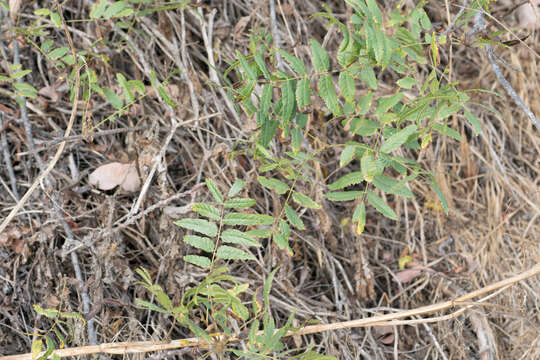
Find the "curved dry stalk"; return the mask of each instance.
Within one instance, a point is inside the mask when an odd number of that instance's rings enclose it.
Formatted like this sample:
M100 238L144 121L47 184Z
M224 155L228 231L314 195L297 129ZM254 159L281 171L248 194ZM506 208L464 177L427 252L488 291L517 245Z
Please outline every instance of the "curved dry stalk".
M540 274L540 262L528 270L514 276L487 286L451 300L414 309L366 318L336 323L307 326L297 331L289 331L286 336L296 336L350 328L374 326L400 325L433 322L433 318L408 320L396 320L414 316L427 314L452 308L458 306L469 308L475 305L467 301L490 292L509 286ZM208 344L196 338L188 338L164 342L148 341L113 343L62 349L53 352L56 356L63 357L101 353L116 354L140 353L190 347L209 348ZM0 360L32 360L32 353L0 357ZM218 333L209 335L217 339L221 338L222 334ZM240 338L228 338L228 342L240 341ZM460 315L464 309L460 309L455 312ZM453 318L457 314L451 314L449 318Z

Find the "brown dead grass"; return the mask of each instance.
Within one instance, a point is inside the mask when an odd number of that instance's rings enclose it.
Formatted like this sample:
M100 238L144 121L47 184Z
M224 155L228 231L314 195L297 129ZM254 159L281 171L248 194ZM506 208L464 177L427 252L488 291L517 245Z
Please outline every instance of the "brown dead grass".
M134 309L134 298L148 296L135 284L134 268L144 265L170 294L180 297L184 290L202 279L205 274L179 260L189 250L181 241L181 231L171 223L182 215L191 197L202 200L209 195L199 186L206 176L227 188L238 176L248 182L247 194L258 199L258 211L271 214L279 207L279 198L255 185L256 164L246 156L229 157L230 152L242 147L253 125L245 114L234 114L209 71L203 33L210 28L201 24L194 12L176 10L137 20L135 27L143 32L123 33L91 22L73 23L75 46L81 51L102 36L112 42L95 48L110 58L110 67L97 58L91 62L104 86L112 86L116 71L147 80L151 68L163 79L172 68L184 71L169 79L173 100L180 104L173 113L150 95L126 115L97 127L93 141L69 141L62 158L52 172L56 186L34 195L11 225L6 242L0 242L0 355L29 352L33 332L50 326L45 319L36 317L31 305L59 306L66 311L81 311L80 286L90 293L99 341L104 342L166 339L170 324L163 316ZM447 300L519 273L540 261L540 140L539 133L498 84L481 49L456 45L451 51L440 49L443 61L452 60L452 76L465 89L487 89L501 93L502 98L483 93L473 94L474 101L500 111L499 117L477 105L473 109L483 123L484 135L474 137L462 119L454 118L452 126L464 135L461 143L438 137L434 148L423 153L423 164L435 172L451 208L447 217L437 205L435 194L422 181L412 184L417 200L393 204L403 220L395 224L370 211L365 234L360 237L339 222L351 215L352 207L324 202L324 211L305 214L308 231L293 234L294 258L270 246L258 259L263 266L235 265L231 273L254 289L262 284L264 273L279 265L271 300L274 315L283 320L295 308L299 326L308 320L331 323L413 308ZM473 308L457 318L439 322L377 331L369 328L336 331L298 337L287 342L289 347L315 344L319 351L345 359L471 359L475 358L540 359L540 279L533 278L499 292L480 307ZM236 49L247 51L250 30L270 29L268 5L260 0L211 1L197 9L207 16L216 9L212 25L214 60L219 71L225 70ZM164 169L158 169L139 208L144 214L130 224L125 218L139 195L95 191L87 185L87 174L103 163L114 161L126 162L158 154L170 131L172 114L180 121L195 119L175 132L164 156ZM335 28L325 29L324 19L310 16L322 10L317 1L290 1L277 8L282 47L307 59L307 40L314 37L335 49L340 37ZM505 76L534 113L540 114L539 33L533 32L523 45L497 51L509 66L504 67ZM39 173L28 150L16 103L1 92L7 123L4 127L20 193L24 193ZM52 141L65 126L71 107L66 89L59 89L59 102L32 101L29 114L36 142ZM27 43L21 43L22 65L35 71L28 80L38 89L54 83L63 72L54 69ZM407 254L430 269L402 286L393 279L399 271L398 259ZM51 207L47 191L55 191L79 244L68 244ZM1 168L0 219L4 218L16 202L9 192L9 177L5 166ZM66 251L76 246L87 283L78 284ZM89 105L95 125L113 111L98 97ZM313 134L334 144L346 140L337 129L314 127ZM90 4L82 1L80 7L66 3L65 16L87 18ZM433 21L448 24L443 1L428 6ZM142 130L99 137L102 130L147 126ZM336 168L336 154L326 154L322 170L331 174ZM77 326L73 345L88 344L85 327ZM33 11L28 4L22 10L19 27L31 22ZM152 354L146 357L201 356L197 352ZM344 20L348 8L331 2L333 12ZM174 327L171 338L191 337L185 329ZM50 160L55 148L46 146L41 156ZM510 17L499 19L520 34ZM481 353L482 339L488 339L487 352ZM76 135L82 132L80 120L74 129ZM151 166L141 168L144 180ZM392 83L380 91L393 91ZM121 41L124 35L133 51ZM386 0L388 10L396 4ZM5 49L10 60L11 48Z

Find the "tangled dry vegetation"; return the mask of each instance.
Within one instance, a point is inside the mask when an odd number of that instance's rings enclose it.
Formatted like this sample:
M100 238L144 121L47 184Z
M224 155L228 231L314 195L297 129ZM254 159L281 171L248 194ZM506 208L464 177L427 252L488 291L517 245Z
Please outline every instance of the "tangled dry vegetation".
M2 62L11 62L17 51L24 68L33 70L24 79L40 91L37 98L28 102L24 114L7 87L0 88L2 163L0 167L0 221L4 220L54 157L61 140L65 146L56 164L0 236L0 356L28 353L36 331L51 325L33 311L33 304L82 313L88 324L76 322L71 346L99 343L189 338L188 330L172 326L165 316L134 307L134 297L147 298L133 270L142 265L175 300L206 274L181 260L189 249L181 242L182 230L171 223L189 213L189 203L210 197L202 185L207 177L228 189L238 177L247 182L246 194L257 200L257 212L272 215L280 208L280 196L257 186L257 161L242 153L254 128L253 119L235 109L235 104L225 95L219 73L226 70L236 51L247 53L250 31L272 28L268 1L243 0L207 1L184 9L172 7L136 19L131 31L92 21L67 23L76 49L96 54L88 65L97 72L100 84L113 88L117 71L148 82L152 71L169 82L165 89L179 106L172 108L151 92L116 119L104 121L115 109L102 97L79 103L72 132L64 138L73 108L66 83L67 70L52 66L21 34L11 35L7 20L2 22ZM540 156L540 132L501 88L482 49L460 45L439 48L441 59L462 89L484 89L501 93L500 97L487 92L473 94L474 108L484 132L475 138L455 116L450 125L464 135L460 143L447 137L436 138L434 147L418 154L423 165L435 173L451 211L445 216L433 191L419 180L412 183L416 199L392 203L401 220L395 223L370 210L365 231L360 237L346 223L354 208L329 202L313 193L324 209L303 214L307 230L292 233L293 257L268 243L258 256L259 266L244 262L232 264L231 274L254 289L260 287L269 271L279 265L270 297L274 316L283 321L296 308L295 327L312 321L327 324L411 309L452 299L529 269L540 260ZM438 312L439 321L400 326L353 328L292 337L285 342L290 348L316 344L315 350L344 359L540 359L540 284L538 276L504 288L462 313ZM308 57L308 39L317 38L330 52L338 46L341 34L323 17L313 17L327 4L338 19L346 20L351 9L342 2L295 1L276 1L277 32L282 49L296 49L300 56ZM498 48L504 75L534 114L540 114L540 36L534 29L528 39L509 48ZM88 175L100 166L112 162L133 163L141 180L135 192L120 187L102 191L88 183ZM530 31L518 27L508 4L494 3L492 10L498 20L490 26L505 29L502 40L521 38ZM459 10L458 1L432 1L425 8L437 30L443 30ZM312 135L329 143L345 143L345 135L337 128L313 124ZM62 2L65 19L89 19L90 2ZM33 22L37 3L24 1L15 23L20 28ZM200 357L196 349L132 355L137 358ZM326 153L320 170L329 176L337 169L338 153ZM395 79L388 75L375 96L391 94ZM397 263L408 255L418 266L402 271ZM44 24L53 36L64 37L63 29ZM381 9L393 9L398 1L380 0ZM39 7L56 8L54 2L44 1ZM498 116L485 109L486 105L500 112ZM275 152L287 145L275 142ZM87 331L92 325L95 339Z

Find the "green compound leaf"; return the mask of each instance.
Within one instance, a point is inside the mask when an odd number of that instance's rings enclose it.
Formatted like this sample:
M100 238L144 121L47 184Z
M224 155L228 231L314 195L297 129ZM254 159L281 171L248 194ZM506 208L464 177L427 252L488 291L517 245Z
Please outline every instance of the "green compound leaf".
M217 235L218 230L216 224L203 219L198 219L186 218L174 222L174 224L183 228L199 232L208 236L213 237Z
M195 255L187 255L183 257L184 261L198 266L202 268L206 269L211 267L211 261L207 257Z
M311 96L310 82L308 78L303 78L297 83L296 92L296 98L297 104L299 108L302 108L310 104L311 100L310 98Z
M256 214L234 213L228 213L223 219L223 223L226 225L231 225L235 226L244 225L248 226L253 225L272 225L274 220L272 216L261 214Z
M346 187L351 185L355 185L361 183L364 179L362 172L358 171L356 172L352 172L343 176L328 186L329 191L330 190L338 190Z
M220 220L220 213L218 209L213 206L209 204L203 203L196 203L192 205L192 210L205 217L218 221Z
M355 101L355 81L352 75L349 71L344 71L340 73L338 82L341 90L341 93L346 100L352 103Z
M391 136L381 145L380 150L381 152L388 153L395 150L407 141L408 137L414 133L417 129L417 125L412 124L397 132Z
M338 192L331 192L324 195L326 198L332 201L349 201L357 199L363 196L364 192L362 191L342 191Z
M322 207L310 198L302 193L294 192L292 196L294 201L298 203L298 204L307 208L314 209L321 209Z
M277 50L291 67L298 75L307 75L307 71L303 63L300 59L295 56L292 55L281 49L277 49Z
M232 247L227 245L223 245L218 248L216 255L217 259L232 260L255 260L255 257L251 254L243 250Z
M393 220L397 220L397 215L391 207L380 197L371 191L368 191L367 195L367 199L370 204L377 210L386 217Z
M212 195L215 201L220 204L224 204L223 203L224 198L222 194L215 183L214 183L212 179L208 178L207 177L205 181L208 189Z
M258 242L250 235L238 230L234 229L227 229L221 234L221 238L223 242L229 243L242 244L248 246L261 246L259 242Z
M246 198L233 198L235 199L230 199L225 202L224 207L229 208L233 208L237 209L248 208L256 204L256 202L254 199Z
M326 52L322 47L320 43L313 39L311 39L310 42L312 54L312 58L311 59L314 66L317 71L322 72L326 72L329 70L330 62L328 56Z
M340 109L337 95L334 88L334 85L330 76L329 75L325 75L320 77L318 84L319 94L324 101L330 111L335 115L340 115Z
M303 222L300 217L292 207L288 205L285 205L284 210L288 221L294 226L300 230L305 230L305 226Z
M277 192L277 193L281 195L285 193L289 190L289 186L285 183L277 179L271 178L267 178L259 175L257 179L261 185L271 190L273 190Z
M215 246L213 240L207 237L203 237L194 235L185 235L183 239L184 242L198 249L211 253L213 252Z

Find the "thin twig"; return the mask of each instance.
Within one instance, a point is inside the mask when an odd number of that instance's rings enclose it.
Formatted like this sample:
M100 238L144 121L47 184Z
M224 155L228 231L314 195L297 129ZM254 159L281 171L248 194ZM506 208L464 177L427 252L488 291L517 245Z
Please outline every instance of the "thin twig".
M481 304L467 302L467 301L488 293L510 286L540 274L540 263L537 263L528 270L509 278L492 284L451 300L414 309L360 319L337 323L307 326L297 331L289 331L285 336L298 336L336 330L361 327L415 324L430 322L435 319L396 320L418 315L423 315L445 310L460 306L465 307L446 317L454 318L456 314L461 314L467 308ZM197 338L189 338L163 342L149 341L114 343L110 343L93 346L87 346L57 350L52 353L62 358L63 357L101 353L114 354L142 353L152 351L158 351L190 347L208 348L209 344ZM32 353L0 357L0 360L32 360ZM222 334L218 333L209 335L218 340L224 340ZM240 338L228 338L228 342L240 341Z

